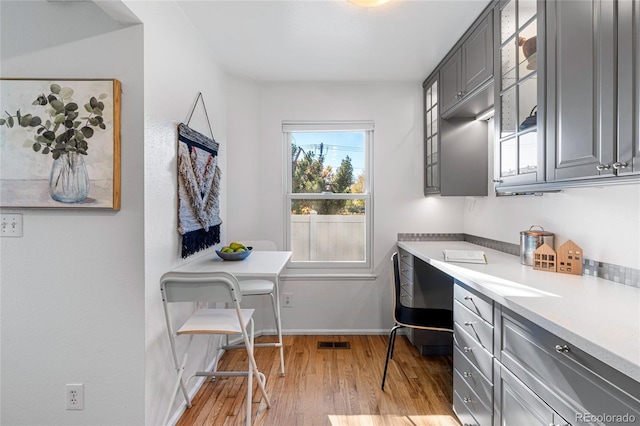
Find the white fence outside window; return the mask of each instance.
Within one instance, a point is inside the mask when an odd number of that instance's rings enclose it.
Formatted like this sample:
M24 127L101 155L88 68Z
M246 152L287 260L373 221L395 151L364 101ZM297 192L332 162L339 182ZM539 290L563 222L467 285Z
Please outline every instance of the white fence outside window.
M291 239L293 255L292 261L339 261L361 262L365 261L365 215L319 215L314 212L308 215L291 215Z

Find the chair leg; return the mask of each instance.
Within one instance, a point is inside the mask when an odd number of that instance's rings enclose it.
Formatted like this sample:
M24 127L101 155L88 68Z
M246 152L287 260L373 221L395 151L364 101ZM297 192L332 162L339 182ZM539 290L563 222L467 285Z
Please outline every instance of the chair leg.
M172 396L168 405L162 425L166 425L176 397L179 390L181 390L185 400L187 408L191 408L192 406L184 381L183 375L192 341L193 336L190 336L189 342L181 364L178 361L177 354L175 351L175 346L172 338L171 340L175 367L178 376L177 378L171 394Z
M280 355L280 372L281 376L285 376L284 357L282 331L280 313L280 308L278 291L278 287L276 282L274 293L270 293L272 304L276 325L278 339L278 343Z
M389 360L392 356L397 330L404 326L396 325L391 330L389 335L387 352L382 381L381 388L384 392L384 387L385 383Z

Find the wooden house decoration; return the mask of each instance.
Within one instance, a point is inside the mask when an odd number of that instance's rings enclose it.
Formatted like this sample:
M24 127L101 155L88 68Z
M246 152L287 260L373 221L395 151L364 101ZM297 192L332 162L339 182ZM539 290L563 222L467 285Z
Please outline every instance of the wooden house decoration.
M557 272L562 273L578 275L582 275L583 271L583 252L581 248L572 241L569 240L557 248Z
M544 243L536 249L533 254L533 268L537 270L542 270L552 272L556 272L557 268L557 256L556 252L552 247L545 243Z

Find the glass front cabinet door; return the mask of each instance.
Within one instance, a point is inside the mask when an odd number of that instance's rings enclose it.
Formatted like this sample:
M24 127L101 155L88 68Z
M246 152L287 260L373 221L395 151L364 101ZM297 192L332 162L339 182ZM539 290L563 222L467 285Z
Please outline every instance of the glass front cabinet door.
M544 117L544 86L541 82L544 68L544 43L543 36L544 2L533 0L505 0L500 2L497 12L498 56L495 82L496 114L495 127L496 137L494 173L494 182L496 189L513 185L527 184L544 181L544 120L537 117Z
M440 145L439 130L438 91L438 79L437 77L425 82L423 87L424 95L424 162L425 168L424 187L425 195L440 193L440 172L439 149Z

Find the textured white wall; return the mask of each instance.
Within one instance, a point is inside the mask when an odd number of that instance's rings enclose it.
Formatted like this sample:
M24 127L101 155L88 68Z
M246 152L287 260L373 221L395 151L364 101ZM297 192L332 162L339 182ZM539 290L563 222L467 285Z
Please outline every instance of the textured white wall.
M177 138L176 127L181 122L186 122L188 113L198 93L202 92L215 138L220 143L219 164L222 170L222 194L221 198L222 238L226 235L226 219L227 155L225 74L184 16L176 2L150 2L126 1L127 5L144 24L144 90L145 94L144 137L145 163L144 167L145 239L145 313L146 317L145 422L150 425L160 424L168 404L175 378L166 331L159 288L159 279L163 273L184 262L180 257L180 239L177 230L177 165L176 154ZM202 367L207 346L205 339L199 339L199 344L192 349L191 363L187 367L186 377L198 367ZM199 103L189 125L204 134L209 134L202 107ZM185 402L178 397L175 407ZM185 316L190 312L186 307ZM216 255L210 250L208 255Z
M0 240L1 320L1 395L0 424L7 425L75 425L131 425L144 423L144 320L143 151L143 93L142 26L116 30L120 25L109 26L108 31L102 26L109 18L92 3L4 2L0 3L2 17L2 40L14 44L14 49L0 52L2 77L47 78L118 78L122 84L122 186L120 211L59 210L12 210L23 214L24 234L23 238L4 238ZM91 23L95 19L95 32L82 23L82 39L73 36L73 25L59 26L60 38L51 33L44 39L38 28L31 28L41 22ZM68 383L84 383L84 411L66 411L64 386Z
M422 183L422 97L420 83L335 84L323 83L262 84L237 78L229 78L228 130L229 146L228 168L229 174L229 209L228 232L235 239L272 239L281 249L284 245L284 208L283 191L284 145L281 126L283 120L371 120L375 121L374 142L374 268L379 277L374 280L288 280L283 282L281 291L294 294L295 307L283 310L283 329L290 332L366 332L386 330L391 326L389 257L399 232L462 232L464 198L424 197Z

